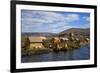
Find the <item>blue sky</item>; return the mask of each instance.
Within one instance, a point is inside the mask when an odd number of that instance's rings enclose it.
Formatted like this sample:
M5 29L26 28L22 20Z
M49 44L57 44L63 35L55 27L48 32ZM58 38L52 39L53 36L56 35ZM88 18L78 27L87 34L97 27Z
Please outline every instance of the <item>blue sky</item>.
M84 12L85 13L79 12L81 13L77 12L62 12L58 11L60 12L56 11L58 12L50 11L46 11L30 10L21 10L21 26L22 32L45 32L58 33L67 29L72 28L89 28L90 26L90 13L86 13Z

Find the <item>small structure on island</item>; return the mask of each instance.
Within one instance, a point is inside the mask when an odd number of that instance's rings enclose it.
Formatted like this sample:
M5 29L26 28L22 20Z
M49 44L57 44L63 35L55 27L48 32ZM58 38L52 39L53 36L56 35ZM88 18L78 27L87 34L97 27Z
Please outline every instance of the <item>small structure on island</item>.
M34 36L36 37L32 36L29 36L30 45L30 49L39 48L44 48L43 43L42 45L43 41L44 39L45 41L46 37Z
M61 40L60 47L62 51L64 51L68 50L68 43L69 39L66 37L60 37L60 42Z
M70 40L66 37L60 37L60 39L63 39L61 40L66 41Z
M88 44L90 41L90 40L91 39L87 38L85 39Z
M63 51L68 49L68 45L67 44L69 39L64 37L55 37L53 38L52 39L52 47L53 51L57 52L58 51L62 50Z
M73 41L75 37L74 34L75 33L69 33L69 40Z

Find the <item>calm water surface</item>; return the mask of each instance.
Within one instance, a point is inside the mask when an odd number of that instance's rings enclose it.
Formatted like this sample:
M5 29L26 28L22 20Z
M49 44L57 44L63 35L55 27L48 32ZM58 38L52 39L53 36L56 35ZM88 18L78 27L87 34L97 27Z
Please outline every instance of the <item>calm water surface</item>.
M52 61L61 61L74 60L86 60L90 59L90 45L86 45L82 47L81 48L70 51L64 52L57 52L59 53L51 52L43 54L35 55L34 55L22 57L21 62L24 62L22 63L27 62L39 62Z

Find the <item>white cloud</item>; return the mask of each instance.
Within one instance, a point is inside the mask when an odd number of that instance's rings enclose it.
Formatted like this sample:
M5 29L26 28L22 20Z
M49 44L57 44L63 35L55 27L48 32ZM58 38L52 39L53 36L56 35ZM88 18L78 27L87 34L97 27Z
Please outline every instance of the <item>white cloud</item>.
M66 20L63 14L54 12L50 12L36 11L27 11L27 10L24 12L22 12L22 20L21 18L22 24L22 29L24 32L26 28L27 29L31 30L32 28L36 28L34 29L39 28L41 29L42 27L42 25L46 24L44 25L49 25L49 27L49 28L47 27L47 28L45 28L46 30L48 28L49 30L50 27L51 30L55 29L56 27L56 29L64 26L68 24L66 21Z
M64 18L62 14L53 12L49 12L37 11L28 11L30 12L26 11L28 12L22 12L25 14L22 14L22 19L27 19L27 22L30 18L32 21L38 22L39 21L42 23L50 23L60 21L62 21ZM23 17L23 15L24 15L24 16ZM38 19L37 20L37 18L38 18Z
M68 21L76 21L80 19L80 16L77 14L67 14L66 19Z
M90 17L88 16L84 16L83 19L89 22L90 21Z
M80 15L78 14L73 13L71 14L66 14L68 13L65 14L57 12L52 12L44 11L40 11L26 10L22 10L22 16L21 14L22 18L21 16L22 28L22 32L28 32L26 31L30 32L34 31L34 32L38 31L36 32L42 32L40 31L47 32L56 32L54 33L61 32L63 30L65 30L74 26L70 25L70 22L76 21L80 20Z

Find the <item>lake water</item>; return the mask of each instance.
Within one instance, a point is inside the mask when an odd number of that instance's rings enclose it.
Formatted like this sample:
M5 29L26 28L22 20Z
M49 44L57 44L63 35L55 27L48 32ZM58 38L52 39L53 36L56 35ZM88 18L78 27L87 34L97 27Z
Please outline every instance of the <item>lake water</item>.
M41 62L54 61L62 61L75 60L86 60L90 59L90 45L86 45L82 47L81 48L69 51L65 52L57 52L59 53L51 52L43 54L34 55L22 57L21 61L22 63L29 62Z

